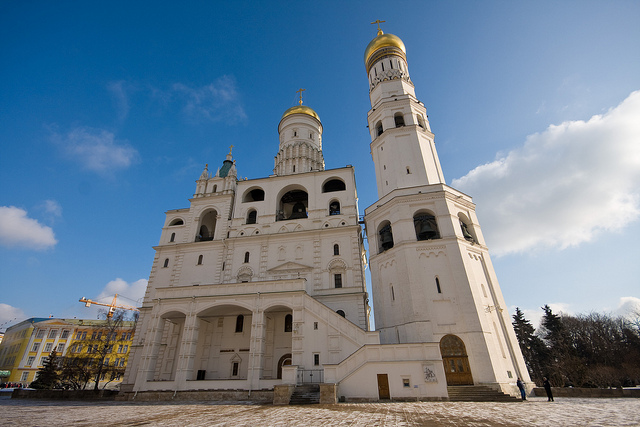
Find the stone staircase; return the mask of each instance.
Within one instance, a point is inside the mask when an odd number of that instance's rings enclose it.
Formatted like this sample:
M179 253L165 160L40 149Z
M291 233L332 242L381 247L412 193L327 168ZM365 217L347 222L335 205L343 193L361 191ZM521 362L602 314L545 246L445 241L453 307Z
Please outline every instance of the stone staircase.
M317 384L305 384L296 386L291 396L289 404L293 405L318 404L320 400L320 386Z
M485 386L448 386L447 388L449 396L449 401L485 402L519 402L521 399L512 396Z

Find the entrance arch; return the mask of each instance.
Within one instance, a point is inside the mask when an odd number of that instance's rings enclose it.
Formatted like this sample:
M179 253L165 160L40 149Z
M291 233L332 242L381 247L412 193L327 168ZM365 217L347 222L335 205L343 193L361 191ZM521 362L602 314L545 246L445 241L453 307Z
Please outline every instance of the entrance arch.
M292 363L292 357L291 353L287 353L280 358L278 362L277 369L277 379L282 379L282 367L285 366L290 366Z
M462 385L474 385L473 380L464 343L460 338L454 335L445 335L440 341L440 350L443 362L447 385L451 386Z

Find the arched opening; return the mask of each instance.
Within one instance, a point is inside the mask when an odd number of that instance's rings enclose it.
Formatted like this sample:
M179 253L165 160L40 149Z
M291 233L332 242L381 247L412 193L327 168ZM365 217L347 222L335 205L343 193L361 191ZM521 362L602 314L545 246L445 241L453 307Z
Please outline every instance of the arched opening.
M405 126L405 122L402 113L399 112L394 115L395 128L400 127L401 127Z
M344 318L346 318L346 315L344 311L342 310L337 310L336 313Z
M217 221L217 212L214 210L209 210L201 217L200 221L200 225L196 237L195 241L210 241L214 239L215 228Z
M290 366L292 363L292 357L291 353L287 353L280 358L277 365L277 379L282 379L282 367L285 366Z
M337 201L331 201L329 205L329 215L340 215L340 203Z
M163 268L167 268L169 263L169 259L167 257L164 261Z
M394 244L391 224L387 221L384 221L378 231L379 241L379 253L381 253L392 248L393 248Z
M175 239L176 233L172 233L170 238L170 242L175 242Z
M339 245L338 244L334 244L333 247L333 255L335 256L340 255Z
M322 188L323 193L339 191L343 191L347 188L346 187L345 183L341 180L337 179L331 179L324 184Z
M238 315L236 318L235 332L238 333L242 333L244 328L244 315Z
M244 263L248 263L250 258L250 252L245 252L244 257Z
M473 380L464 343L460 338L454 335L445 335L440 341L440 349L444 367L446 380L448 386L463 385L473 385Z
M417 120L418 126L424 129L425 127L424 119L423 119L422 115L418 114L417 116Z
M296 219L307 218L308 198L307 192L302 190L293 190L284 194L281 199L278 214L277 220Z
M256 224L257 220L257 211L255 210L250 210L247 216L246 223L247 224Z
M464 239L472 243L477 243L477 240L474 234L473 229L470 225L470 221L462 214L458 214L462 234Z
M376 130L377 136L380 136L383 132L383 127L381 121L379 121L376 125Z
M199 255L197 265L202 265L203 263L203 255Z
M259 188L255 188L250 190L249 190L244 194L243 199L242 198L243 203L249 202L260 201L264 201L265 195L265 193L263 189Z
M186 317L184 313L173 311L162 315L158 321L158 326L154 334L153 340L158 342L162 340L164 344L162 350L158 347L154 347L150 356L147 374L147 381L171 381L175 380L180 353L182 339Z
M418 241L426 240L439 239L440 237L436 219L435 216L428 212L420 212L415 214L413 218L416 237Z
M169 226L175 226L184 225L184 223L182 219L178 218L173 220L172 220Z

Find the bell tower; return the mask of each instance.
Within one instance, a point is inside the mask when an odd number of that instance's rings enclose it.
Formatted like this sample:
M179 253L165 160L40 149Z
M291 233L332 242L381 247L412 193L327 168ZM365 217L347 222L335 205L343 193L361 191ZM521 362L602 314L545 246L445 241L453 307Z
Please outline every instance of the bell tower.
M526 382L530 380L477 218L471 197L446 185L424 104L418 100L409 73L406 48L401 39L393 34L384 34L377 20L378 33L365 50L364 61L368 78L371 107L368 118L371 141L370 147L375 169L379 199L365 210L365 222L369 248L375 323L383 343L439 342L448 385L486 385L511 393L517 376Z

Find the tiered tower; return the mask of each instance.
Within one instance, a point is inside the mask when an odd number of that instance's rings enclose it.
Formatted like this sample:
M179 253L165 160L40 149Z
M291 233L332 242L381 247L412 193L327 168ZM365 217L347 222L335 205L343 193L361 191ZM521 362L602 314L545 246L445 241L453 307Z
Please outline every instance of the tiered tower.
M375 323L383 343L439 342L448 385L485 384L511 392L513 383L518 376L528 383L529 377L518 344L475 212L475 206L470 197L446 185L424 104L415 97L415 89L409 74L405 45L398 37L378 30L378 34L366 48L364 60L368 77L371 108L367 117L372 140L370 147L375 167L379 200L365 210L365 221L369 244Z

